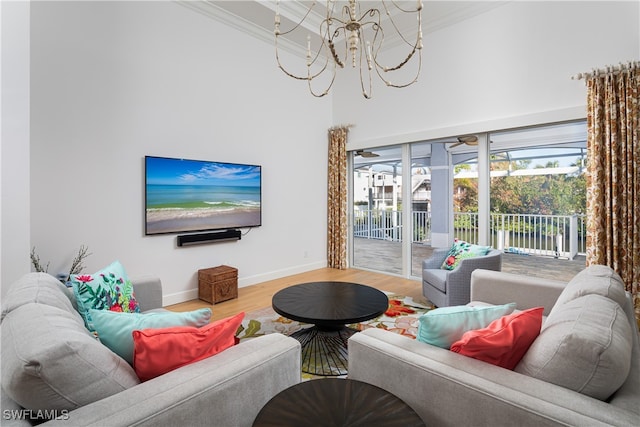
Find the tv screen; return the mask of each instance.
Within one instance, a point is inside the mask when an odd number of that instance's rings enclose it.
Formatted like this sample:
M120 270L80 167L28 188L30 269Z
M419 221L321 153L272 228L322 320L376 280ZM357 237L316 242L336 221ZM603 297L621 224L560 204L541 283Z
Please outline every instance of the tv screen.
M148 235L255 227L261 225L261 166L185 159L145 156L145 234Z

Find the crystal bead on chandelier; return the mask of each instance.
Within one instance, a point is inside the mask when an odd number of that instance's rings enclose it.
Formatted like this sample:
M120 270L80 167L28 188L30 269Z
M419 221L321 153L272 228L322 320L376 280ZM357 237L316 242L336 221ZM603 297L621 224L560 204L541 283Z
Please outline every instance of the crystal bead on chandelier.
M281 30L280 0L276 1L275 44L278 67L287 75L298 80L306 80L310 91L316 98L327 95L335 80L337 67L344 68L349 59L353 68L359 67L360 80L363 96L368 99L372 96L373 70L388 87L402 88L411 85L417 81L421 69L422 55L421 0L413 1L406 8L402 6L410 2L396 0L381 0L381 9L373 8L361 11L361 3L371 3L367 1L348 0L348 5L337 7L338 0L326 0L326 17L323 13L318 29L321 39L320 46L312 51L311 35L307 35L306 61L306 73L297 74L286 70L281 61L277 45L281 37L289 36L296 31L303 31L311 25L304 20L312 21L314 15L312 11L318 2L312 2L302 19L290 29L285 31ZM382 63L382 48L385 41L385 31L383 24L387 29L391 28L399 43L410 47L409 53L395 65L389 66ZM402 83L394 83L387 76L407 65L417 52L417 63L415 75L411 75ZM410 41L403 33L394 18L414 14L417 18L417 28ZM330 74L324 77L324 90L314 89L314 81L326 72Z

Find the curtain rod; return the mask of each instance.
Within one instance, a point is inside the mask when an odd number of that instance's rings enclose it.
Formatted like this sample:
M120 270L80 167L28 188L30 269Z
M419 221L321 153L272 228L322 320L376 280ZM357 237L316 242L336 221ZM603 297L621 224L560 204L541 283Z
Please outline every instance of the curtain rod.
M623 71L630 70L634 68L640 67L640 61L629 61L627 64L621 63L618 65L612 65L605 68L598 69L594 69L590 72L580 73L571 76L571 80L577 80L586 79L602 75L603 76L609 73L618 74Z
M342 125L337 125L330 128L329 131L337 130L340 129L345 128L348 130L349 130L354 127L355 127L355 124L346 124Z

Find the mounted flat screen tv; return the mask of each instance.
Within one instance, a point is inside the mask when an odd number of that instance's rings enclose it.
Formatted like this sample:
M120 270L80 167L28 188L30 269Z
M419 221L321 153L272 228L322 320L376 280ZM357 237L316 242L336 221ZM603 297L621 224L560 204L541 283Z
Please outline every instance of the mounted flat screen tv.
M145 161L145 235L222 230L261 226L261 166L208 161L146 156Z

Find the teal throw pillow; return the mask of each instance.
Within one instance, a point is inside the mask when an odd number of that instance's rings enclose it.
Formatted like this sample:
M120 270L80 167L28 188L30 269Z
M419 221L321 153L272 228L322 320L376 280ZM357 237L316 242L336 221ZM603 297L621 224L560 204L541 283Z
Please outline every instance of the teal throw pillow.
M210 323L212 312L210 308L203 308L189 312L162 312L140 313L123 313L105 310L90 309L91 328L97 332L98 337L102 343L133 366L134 343L132 334L134 330L155 329L182 326L188 326L201 327Z
M140 313L140 309L134 295L133 286L128 278L124 268L119 261L115 261L107 267L93 274L82 274L72 275L70 279L76 299L78 307L78 311L83 318L86 326L90 331L94 331L91 327L90 309L103 310L108 310L118 312Z
M485 255L491 250L491 246L481 246L469 243L461 240L455 239L453 244L446 257L441 267L442 269L453 270L457 267L461 260Z
M490 323L504 316L512 313L516 307L516 303L509 303L504 305L475 307L469 306L455 306L438 308L430 311L419 317L419 322L416 340L442 348L449 349L453 343L461 339L463 334L468 331L479 329L487 327Z

